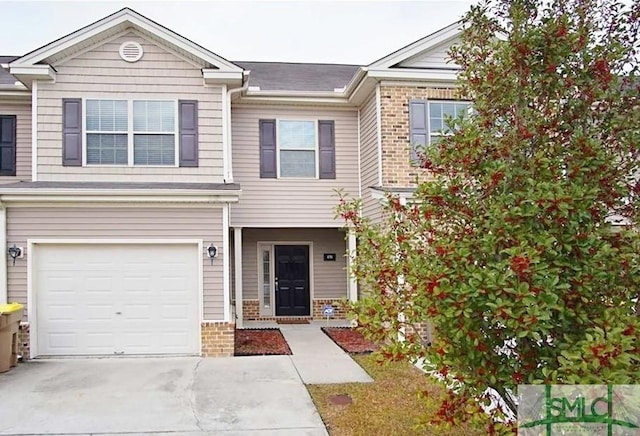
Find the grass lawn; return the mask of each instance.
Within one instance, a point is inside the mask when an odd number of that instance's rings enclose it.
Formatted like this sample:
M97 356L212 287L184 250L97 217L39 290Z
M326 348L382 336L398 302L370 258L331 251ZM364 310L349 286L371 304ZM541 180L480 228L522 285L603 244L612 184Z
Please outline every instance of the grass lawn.
M416 430L416 425L421 417L433 415L438 410L443 389L440 385L434 383L418 369L405 362L392 363L387 366L378 364L374 355L351 355L374 379L374 383L360 383L321 385L308 385L307 387L324 422L331 436L380 435L413 435L417 434L434 435L482 435L487 433L478 429L466 428L457 428L446 431L440 428ZM338 405L331 403L331 396L347 394L352 400L352 404ZM427 392L429 400L419 399L419 392Z

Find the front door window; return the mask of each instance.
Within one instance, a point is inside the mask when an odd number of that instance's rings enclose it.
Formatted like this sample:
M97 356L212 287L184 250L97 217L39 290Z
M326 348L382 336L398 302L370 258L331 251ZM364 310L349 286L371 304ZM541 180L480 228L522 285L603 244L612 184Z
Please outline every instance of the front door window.
M271 290L272 286L271 275L271 248L261 249L262 257L262 312L267 314L270 312L271 304Z

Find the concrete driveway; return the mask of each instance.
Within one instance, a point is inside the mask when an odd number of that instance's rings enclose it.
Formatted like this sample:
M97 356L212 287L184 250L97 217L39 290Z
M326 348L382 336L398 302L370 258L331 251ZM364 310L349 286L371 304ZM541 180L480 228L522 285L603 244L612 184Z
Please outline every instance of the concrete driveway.
M203 358L127 358L37 360L21 364L9 372L0 375L0 435L53 434L161 434L286 435L327 435L325 428L289 356L269 356L265 357Z

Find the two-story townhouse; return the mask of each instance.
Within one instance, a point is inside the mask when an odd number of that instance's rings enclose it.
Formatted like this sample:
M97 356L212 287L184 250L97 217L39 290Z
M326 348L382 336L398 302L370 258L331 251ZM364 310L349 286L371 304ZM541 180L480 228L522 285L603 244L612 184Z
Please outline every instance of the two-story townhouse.
M346 253L356 253L354 236L329 230L343 225L332 215L337 202L333 191L338 188L348 195L362 198L363 216L378 222L382 217L382 206L388 192L404 198L410 197L418 181L428 177L428 173L417 165L417 149L439 139L448 116L456 116L468 107L468 102L457 99L456 73L458 68L448 61L448 48L460 41L460 23L454 23L367 66L237 62L249 71L247 90L238 95L232 108L233 162L236 180L243 188L243 199L232 207L231 220L236 248L242 244L242 257L236 253L234 295L243 301L242 307L236 304L237 319L263 319L283 315L303 315L321 317L321 307L345 298L353 300L358 297L357 284L342 272L350 259L340 255L346 250L342 240L347 239ZM307 172L297 160L297 173L288 175L286 167L291 124L301 126L295 134L302 135L302 124L306 124L311 151L306 151L310 164ZM290 264L289 255L280 251L281 240L298 241L302 234L308 234L308 240L296 243L316 250L313 256L301 251L303 268L289 268L285 274L293 274L298 287L282 280L284 271ZM326 177L322 171L323 160L322 129L323 118L326 123L335 123L335 142L330 141L335 165ZM271 164L265 153L263 135L271 137L275 156ZM334 261L344 259L336 268ZM327 264L327 249L331 263ZM270 235L277 238L267 242ZM292 291L282 290L294 286Z
M241 188L228 180L228 145L225 127L229 116L228 89L243 85L243 69L131 10L122 10L9 62L8 72L21 84L5 90L0 109L3 142L2 165L8 169L5 178L19 181L2 185L0 217L3 252L14 245L20 248L20 256L2 263L2 298L26 303L30 333L22 335L33 355L150 354L231 354L233 347L233 325L231 318L228 267L228 225L230 205L238 201ZM9 107L4 103L13 93L23 95L27 89L31 97Z
M179 354L232 355L234 330L246 320L293 318L321 318L324 304L358 297L357 284L348 274L349 253L355 253L356 241L334 214L338 190L363 199L363 215L379 220L385 190L410 196L416 174L423 174L412 163L411 143L427 143L438 134L436 124L454 107L455 69L444 62L446 48L457 40L458 25L452 25L368 66L255 62L231 62L131 10L124 9L23 56L0 58L0 110L2 149L0 161L0 250L18 246L20 254L0 264L0 300L26 303L27 313L21 337L24 354L34 356L135 354Z

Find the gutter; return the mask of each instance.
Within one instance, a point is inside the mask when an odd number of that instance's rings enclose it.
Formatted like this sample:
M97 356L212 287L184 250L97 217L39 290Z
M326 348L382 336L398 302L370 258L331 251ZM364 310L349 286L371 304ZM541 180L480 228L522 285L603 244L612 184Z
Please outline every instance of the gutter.
M110 190L107 196L104 189L91 188L87 189L51 188L18 188L2 190L0 186L0 205L4 203L114 203L122 202L145 203L237 203L242 192L240 189L234 190L172 189L116 189Z

